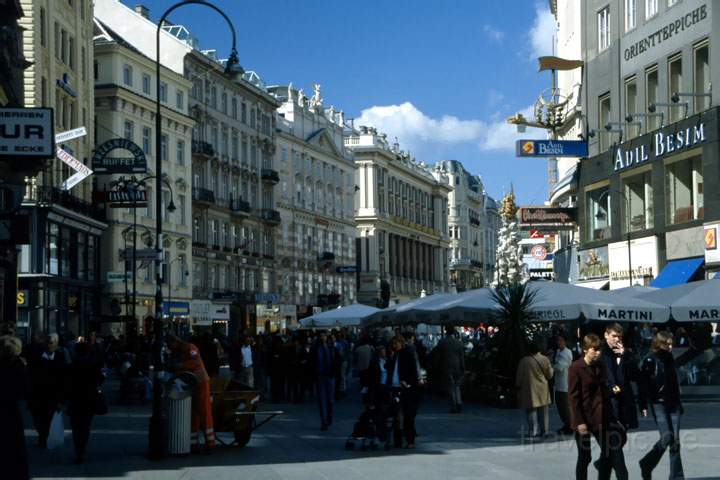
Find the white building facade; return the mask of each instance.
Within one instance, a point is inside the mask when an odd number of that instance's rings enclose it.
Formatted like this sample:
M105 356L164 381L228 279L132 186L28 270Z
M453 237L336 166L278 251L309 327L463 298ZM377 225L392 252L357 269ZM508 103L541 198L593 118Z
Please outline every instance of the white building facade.
M117 304L125 305L121 313L131 317L134 311L140 333L147 327L142 320L155 313L155 270L153 262L141 259L132 264L133 242L137 252L154 246L157 240L154 235L156 212L154 167L159 153L162 161L163 188L161 213L163 217L163 313L174 321L187 324L192 296L191 247L191 149L193 120L188 114L188 100L191 83L180 74L164 67L161 68L161 84L162 126L161 151L157 152L155 142L155 63L108 26L97 19L94 53L95 105L98 145L115 138L130 140L143 150L147 163L147 173L99 175L97 184L101 199L119 181L126 180L135 185L133 179L143 183L136 186L146 191L147 205L136 208L107 208L109 227L103 238L101 266L106 283L103 307L108 315L117 314ZM134 276L135 296L132 295L133 278L119 281L125 271Z
M277 205L282 219L277 238L279 289L283 311L293 320L312 313L313 308L327 309L352 303L356 300L355 224L353 199L355 191L355 167L352 154L344 145L343 134L344 125L343 114L332 107L325 107L317 85L315 95L309 99L291 86L270 87L270 92L282 103L277 111L277 147L275 160L280 176L280 187L277 197Z
M449 247L447 216L448 195L451 189L446 179L437 180L425 165L416 163L408 154L401 152L398 145L389 146L386 136L371 127L361 127L359 131L354 130L345 136L345 145L355 154L357 192L355 217L358 234L356 250L358 273L358 302L372 305L382 305L418 297L424 290L426 294L449 291L448 251Z

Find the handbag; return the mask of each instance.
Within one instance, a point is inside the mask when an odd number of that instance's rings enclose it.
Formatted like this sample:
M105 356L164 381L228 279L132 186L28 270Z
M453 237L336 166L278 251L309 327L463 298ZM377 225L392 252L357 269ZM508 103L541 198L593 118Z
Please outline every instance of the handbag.
M108 409L107 400L102 387L98 386L96 391L93 414L98 415L104 415L108 413Z
M54 414L50 426L46 445L49 450L62 447L64 443L64 424L62 411L57 410Z

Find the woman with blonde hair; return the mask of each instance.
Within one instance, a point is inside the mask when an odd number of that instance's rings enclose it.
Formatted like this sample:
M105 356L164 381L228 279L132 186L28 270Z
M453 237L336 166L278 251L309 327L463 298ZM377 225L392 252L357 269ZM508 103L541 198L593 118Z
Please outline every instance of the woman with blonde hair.
M17 337L6 335L0 337L0 380L3 386L0 390L0 425L2 425L2 435L0 435L0 465L2 465L3 478L14 479L29 479L23 421L19 403L25 397L26 389L26 373L24 360L19 356L22 349L22 343Z

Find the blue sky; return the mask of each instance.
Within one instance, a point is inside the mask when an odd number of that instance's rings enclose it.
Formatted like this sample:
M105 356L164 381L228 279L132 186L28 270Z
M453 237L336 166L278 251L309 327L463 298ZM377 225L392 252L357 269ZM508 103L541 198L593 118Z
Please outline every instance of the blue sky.
M550 86L549 73L537 73L537 56L551 53L554 23L545 0L385 0L342 1L320 0L266 0L260 1L214 0L229 15L237 30L240 62L246 70L254 70L269 84L289 83L310 93L314 82L321 83L324 103L346 112L346 118L356 118L355 125L370 124L400 140L401 148L409 150L418 160L432 163L441 159L459 159L470 172L481 175L490 194L499 198L512 182L521 204L541 204L547 197L546 164L543 160L519 159L514 157L514 140L519 137L504 119L531 106L541 91ZM200 42L201 49L215 49L224 58L230 49L230 34L223 20L209 8L190 5L175 11L170 20L184 24ZM173 0L122 0L129 6L144 2L155 21L172 4Z

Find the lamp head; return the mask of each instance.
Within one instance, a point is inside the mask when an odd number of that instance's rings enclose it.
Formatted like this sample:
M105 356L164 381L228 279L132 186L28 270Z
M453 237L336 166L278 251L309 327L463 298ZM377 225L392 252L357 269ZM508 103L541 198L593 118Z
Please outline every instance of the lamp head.
M656 111L656 107L655 103L652 103L648 105L648 112L653 113L657 112Z
M630 114L629 114L625 117L625 121L628 123L632 122L633 120L633 116Z
M169 205L167 206L167 211L171 213L175 211L176 209L176 207L174 203L171 198Z
M612 130L612 125L609 123L604 126L605 130L609 132L610 131Z
M587 134L588 137L590 138L594 138L596 134L596 130L594 129L590 129Z
M239 81L242 77L245 72L243 68L240 66L238 57L237 52L234 47L226 62L225 69L224 73L234 81Z
M677 92L672 94L674 95L671 96L671 101L674 103L678 103L680 99L679 96L680 95Z

